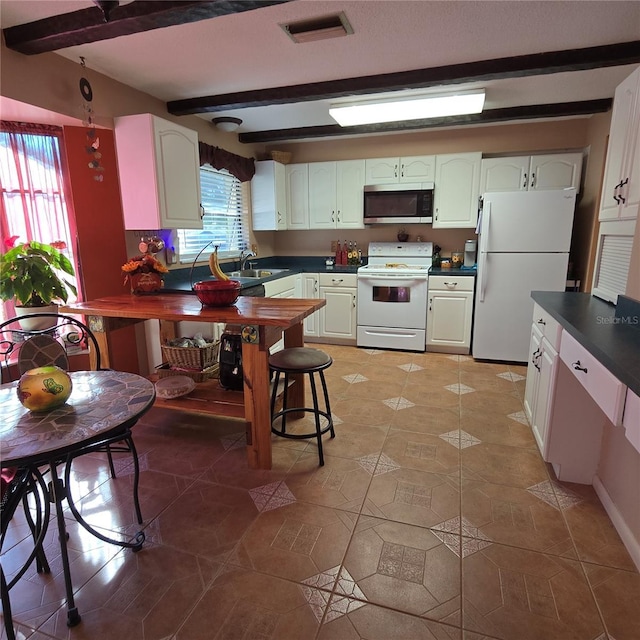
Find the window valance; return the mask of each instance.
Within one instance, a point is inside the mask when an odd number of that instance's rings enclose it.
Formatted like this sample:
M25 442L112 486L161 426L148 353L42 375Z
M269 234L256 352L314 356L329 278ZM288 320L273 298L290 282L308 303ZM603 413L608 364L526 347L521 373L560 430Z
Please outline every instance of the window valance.
M226 169L242 182L249 181L255 173L255 164L253 158L246 158L217 147L199 141L200 165L209 164L216 169Z

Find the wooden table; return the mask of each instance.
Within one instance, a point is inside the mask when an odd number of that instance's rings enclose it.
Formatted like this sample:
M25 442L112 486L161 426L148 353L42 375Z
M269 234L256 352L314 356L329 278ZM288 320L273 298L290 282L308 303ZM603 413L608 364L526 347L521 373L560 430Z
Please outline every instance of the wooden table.
M284 330L285 347L303 346L303 320L326 304L325 299L309 299L240 297L234 305L226 307L203 307L194 294L164 294L145 296L124 294L64 306L59 310L63 313L80 313L87 316L87 323L96 336L100 347L103 367L109 367L111 362L110 341L111 332L126 326L151 319L159 319L161 341L166 342L179 336L177 323L181 321L197 321L238 325L242 335L243 392L223 391L213 382L198 384L199 389L188 396L171 401L157 400L157 403L190 411L245 418L247 425L247 455L249 468L271 469L270 379L268 362L269 347L279 340ZM304 384L299 375L290 390L291 406L304 406Z

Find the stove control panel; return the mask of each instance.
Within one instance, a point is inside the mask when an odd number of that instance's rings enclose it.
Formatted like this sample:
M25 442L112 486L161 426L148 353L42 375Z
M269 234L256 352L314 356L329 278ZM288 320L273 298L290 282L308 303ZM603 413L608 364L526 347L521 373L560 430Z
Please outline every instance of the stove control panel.
M430 260L433 253L433 243L429 242L398 242L394 243L390 242L374 242L369 244L368 253L369 261L373 258L381 258L385 257L394 258L427 258Z

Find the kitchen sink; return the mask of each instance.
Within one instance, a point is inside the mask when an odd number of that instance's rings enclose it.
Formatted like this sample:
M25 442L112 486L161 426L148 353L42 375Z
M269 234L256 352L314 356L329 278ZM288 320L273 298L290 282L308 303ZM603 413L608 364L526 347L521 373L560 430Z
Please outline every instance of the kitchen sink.
M233 278L241 277L242 278L254 278L258 279L267 277L289 271L289 269L279 269L274 268L270 269L245 269L243 270L230 272L228 275Z

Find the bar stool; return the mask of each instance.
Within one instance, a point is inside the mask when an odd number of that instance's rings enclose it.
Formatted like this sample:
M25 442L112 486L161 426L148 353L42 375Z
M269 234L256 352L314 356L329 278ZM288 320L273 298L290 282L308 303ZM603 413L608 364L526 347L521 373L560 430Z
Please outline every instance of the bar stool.
M325 378L323 373L333 362L332 358L324 352L318 349L306 347L295 347L284 349L273 354L269 358L270 369L276 373L271 398L271 429L273 433L284 438L296 439L317 438L320 466L324 466L322 435L327 432L331 433L331 438L335 437L333 421ZM287 407L287 400L289 376L295 374L308 374L313 398L313 407ZM292 434L286 432L286 415L297 412L306 412L314 414L315 424L315 432L302 434ZM283 409L275 413L275 409L280 373L284 374ZM323 392L326 410L322 411L319 407L314 374L319 374ZM327 425L321 428L321 416L327 421ZM273 425L281 417L280 430Z

